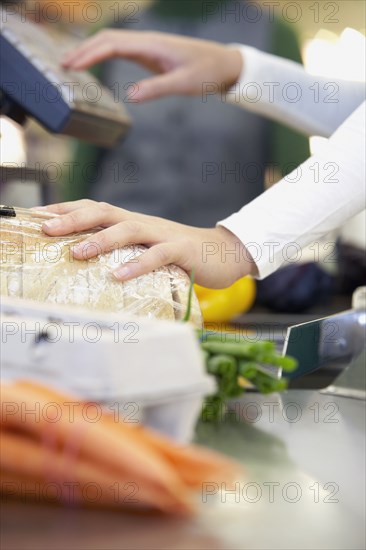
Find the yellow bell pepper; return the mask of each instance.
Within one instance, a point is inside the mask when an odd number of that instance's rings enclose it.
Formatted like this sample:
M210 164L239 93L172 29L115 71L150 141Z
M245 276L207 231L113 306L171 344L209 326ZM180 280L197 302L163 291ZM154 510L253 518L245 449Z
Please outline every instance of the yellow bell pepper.
M225 322L229 321L238 315L248 310L254 303L256 292L256 283L251 277L247 276L237 281L229 287L222 289L210 289L194 284L195 291L199 301L203 316L205 322Z

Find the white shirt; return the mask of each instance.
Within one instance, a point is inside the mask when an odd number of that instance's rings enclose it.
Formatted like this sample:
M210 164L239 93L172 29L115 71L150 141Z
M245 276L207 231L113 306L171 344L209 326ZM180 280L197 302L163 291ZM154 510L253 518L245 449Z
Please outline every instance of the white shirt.
M330 137L320 151L267 191L235 213L218 223L228 229L240 239L252 256L258 268L259 278L264 278L279 268L282 264L300 259L302 248L343 224L348 219L364 209L366 197L365 170L365 87L364 83L317 77L307 74L301 65L274 56L246 46L240 46L243 59L243 71L239 81L226 95L224 100L239 104L249 110L286 124L308 135Z

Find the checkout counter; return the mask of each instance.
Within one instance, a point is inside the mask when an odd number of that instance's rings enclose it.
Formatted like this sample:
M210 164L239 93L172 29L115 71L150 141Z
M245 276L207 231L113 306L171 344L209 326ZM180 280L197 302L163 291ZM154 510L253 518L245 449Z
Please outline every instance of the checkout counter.
M232 413L218 426L199 424L196 441L236 457L244 464L247 472L247 480L236 487L234 492L221 491L214 483L202 488L202 494L197 497L202 501L200 516L193 520L178 520L160 516L134 515L125 512L65 509L7 501L1 503L1 550L58 550L63 547L71 550L158 549L232 550L257 549L365 549L365 401L325 394L312 390L290 390L281 396L265 396L250 394L232 404Z
M198 423L196 441L234 457L245 465L247 477L230 492L214 484L207 484L196 497L201 504L199 516L192 520L178 520L157 515L135 514L119 511L68 509L3 499L1 503L1 550L54 550L64 548L69 550L156 549L239 550L248 549L365 549L365 394L364 390L365 354L359 351L349 362L347 378L326 391L317 386L317 371L310 375L304 374L305 383L301 389L291 388L282 395L263 396L256 393L247 393L242 399L231 402L229 414L217 424ZM38 42L32 41L28 25L9 18L9 22L3 29L1 40L2 71L1 88L2 112L22 122L27 114L37 118L50 130L87 138L104 145L110 145L121 137L128 126L128 118L109 98L97 109L87 104L82 96L70 99L63 88L50 112L34 99L34 95L21 93L24 85L45 79L58 90L57 82L65 77L55 72L55 62L62 49L49 38L42 36L49 46L42 51ZM361 338L365 328L365 312L360 312L357 317ZM363 390L360 395L339 391L339 387ZM312 376L311 390L306 387L306 376ZM72 79L86 79L85 75L75 74ZM340 376L345 375L341 367Z
M230 490L215 483L205 483L197 494L199 513L194 519L185 520L150 514L134 514L124 511L69 509L4 499L1 503L1 550L58 550L63 547L70 550L155 549L229 550L260 549L266 550L303 549L365 549L365 439L366 429L365 372L366 368L365 335L366 320L364 288L358 293L362 301L351 310L322 320L297 326L295 332L317 328L321 332L330 322L339 326L339 338L330 346L324 346L322 339L305 355L301 346L292 347L292 353L297 354L301 366L308 371L290 382L290 389L282 394L262 395L250 391L241 398L230 402L228 414L216 424L200 421L197 426L195 438L196 442L233 457L244 465L247 477ZM295 344L290 330L286 337L286 345ZM333 379L330 385L323 387L324 375ZM307 363L308 357L317 358L318 365Z

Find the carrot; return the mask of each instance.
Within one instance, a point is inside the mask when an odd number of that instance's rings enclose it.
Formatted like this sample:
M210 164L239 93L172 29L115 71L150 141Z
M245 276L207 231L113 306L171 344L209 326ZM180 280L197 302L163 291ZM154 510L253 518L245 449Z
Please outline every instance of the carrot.
M0 420L0 430L11 430L16 432L39 446L48 442L56 453L74 453L81 468L77 473L80 481L92 465L96 469L94 477L104 480L106 475L112 476L111 484L118 479L120 484L128 479L136 482L140 489L139 495L144 502L155 505L159 508L182 514L192 512L192 507L189 497L188 487L197 489L206 481L231 483L236 475L242 475L242 467L230 460L216 453L193 446L184 447L173 444L168 438L142 427L122 422L115 422L112 415L103 413L97 422L91 423L85 420L82 413L86 403L75 398L61 394L44 386L27 381L22 381L15 384L4 385L0 387L3 403L3 413ZM57 405L60 417L53 423L41 413L50 402ZM31 416L25 420L22 414L22 405L28 409L34 408L38 402L39 419ZM23 471L18 464L16 472L32 477L39 475L39 467ZM9 469L9 462L1 463L1 470ZM44 451L41 457L34 456L37 464L45 457ZM70 407L73 412L73 422L68 418ZM61 469L60 457L54 463Z
M107 427L105 422L88 423L82 416L82 402L74 409L74 423L68 420L69 409L64 405L71 402L72 398L49 390L46 387L29 382L19 382L15 384L2 385L1 392L3 403L11 403L14 408L14 414L1 418L1 426L31 435L41 442L50 437L56 445L65 448L72 446L76 448L79 457L84 457L118 477L122 475L136 481L140 487L141 497L159 508L167 510L167 502L172 513L190 513L192 509L187 488L169 463L152 448L130 435L130 430L126 429L120 437L116 437L115 431ZM35 403L39 403L40 412L50 403L56 403L62 412L57 422L49 423L40 413L39 418L29 416L25 423L21 413L21 408L34 409Z
M222 456L214 451L208 450L196 445L189 445L183 446L172 443L168 438L151 430L148 430L140 425L132 424L127 424L131 432L131 436L135 437L142 440L165 458L176 470L185 484L193 488L200 488L203 482L211 481L218 483L224 482L229 485L233 482L236 476L243 476L244 471L242 466L231 459ZM120 423L114 423L116 431L120 430ZM112 421L106 417L105 421Z
M235 475L243 475L243 470L242 466L232 460L212 451L196 446L180 446L175 444L166 437L151 430L150 431L140 425L123 422L116 422L112 414L104 413L100 420L102 423L106 422L118 432L122 438L127 429L129 432L129 437L134 437L140 444L144 444L150 448L152 447L172 465L186 484L192 487L199 488L204 481L225 482L229 484L234 479ZM47 388L47 393L55 399L60 398L58 394ZM85 401L80 404L85 406ZM22 382L23 385L28 383Z
M128 504L132 504L140 506L145 504L156 505L156 497L161 502L161 495L155 495L153 491L149 494L145 487L140 491L140 485L122 475L116 477L85 460L78 459L75 463L68 456L54 450L42 447L33 440L15 433L0 431L0 438L1 451L0 458L1 476L18 480L17 484L11 488L14 493L22 496L31 493L24 490L23 481L26 483L25 488L33 482L33 497L37 500L46 500L50 493L56 493L55 501L60 503L71 504L79 503L85 505L122 506ZM166 511L174 504L168 497L159 508Z
M5 497L21 500L26 503L30 502L87 507L103 507L123 509L129 509L133 508L134 511L152 511L151 506L134 502L135 497L130 493L121 496L120 492L116 489L111 498L105 496L104 491L100 492L100 486L98 486L98 490L93 492L94 482L89 483L84 486L76 482L65 481L63 488L60 483L56 484L50 481L34 477L21 475L17 473L5 471L0 471L0 493Z
M42 439L51 430L56 433L58 442L62 444L69 443L75 440L80 443L79 448L80 454L90 454L96 461L108 464L111 468L120 467L121 461L128 462L131 469L136 468L139 474L142 466L146 466L152 474L160 474L164 469L157 454L152 452L150 458L146 458L146 446L135 439L135 445L131 447L123 437L117 439L112 431L105 428L105 424L99 421L94 423L86 421L82 415L82 409L85 403L77 400L72 414L66 404L71 403L73 398L54 392L43 386L34 384L30 382L23 381L7 387L2 392L2 398L20 405L29 410L33 407L35 403L39 403L40 412L51 403L56 403L62 413L57 421L53 423L46 420L42 412L35 418L29 417L26 422L18 413L15 426L19 430L32 433ZM103 438L105 444L109 442L110 446L107 453L102 444ZM124 430L127 437L131 434L128 429ZM121 423L120 427L122 431L125 426ZM11 415L10 422L16 417ZM171 472L167 469L168 479ZM170 481L174 481L173 477Z

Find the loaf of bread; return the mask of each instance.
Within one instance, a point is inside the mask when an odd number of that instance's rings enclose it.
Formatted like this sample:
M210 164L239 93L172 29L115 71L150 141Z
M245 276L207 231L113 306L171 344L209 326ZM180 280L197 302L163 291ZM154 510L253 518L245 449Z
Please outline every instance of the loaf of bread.
M187 310L190 281L186 273L177 266L167 266L148 274L126 282L118 282L111 273L122 263L133 261L144 252L145 247L138 245L127 246L88 260L74 260L71 249L74 245L92 235L97 231L70 235L65 237L50 237L42 232L42 223L52 215L38 211L0 207L1 248L0 259L1 295L25 298L48 303L76 305L104 311L130 313L134 315L160 319L175 320L182 320ZM193 291L192 296L190 321L197 326L201 326L202 319L198 301Z

